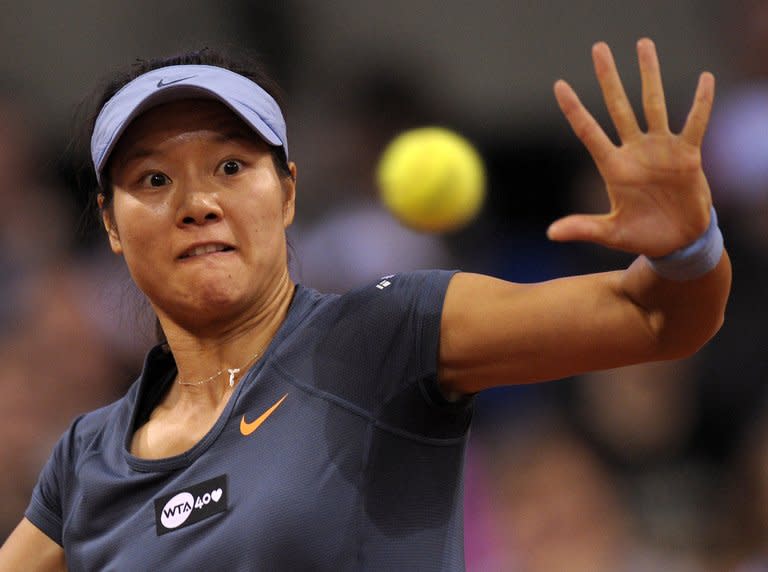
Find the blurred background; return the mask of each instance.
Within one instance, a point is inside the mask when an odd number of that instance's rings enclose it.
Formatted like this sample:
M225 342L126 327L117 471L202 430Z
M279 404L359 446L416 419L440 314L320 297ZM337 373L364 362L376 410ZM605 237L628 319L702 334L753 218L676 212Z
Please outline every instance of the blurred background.
M0 360L0 541L22 517L34 482L56 439L76 415L119 397L136 376L153 339L151 318L120 261L108 252L106 239L89 220L86 195L77 189L69 150L78 128L79 104L114 72L142 59L208 46L260 54L285 89L291 156L299 165L298 217L292 232L295 279L324 291L339 291L388 273L427 267L460 268L521 282L621 267L628 258L593 246L548 244L546 225L567 211L598 212L606 207L597 173L557 109L551 84L566 77L604 126L607 118L591 68L590 45L600 39L610 43L634 103L640 102L634 42L646 34L655 40L660 53L673 130L682 126L700 70L710 69L718 78L718 93L704 157L734 267L734 285L725 327L695 359L646 365L532 386L498 389L479 395L468 456L466 491L466 553L468 570L553 571L768 570L768 408L763 380L768 370L766 343L760 341L768 311L763 299L768 288L768 2L762 0L647 2L394 0L268 1L139 1L2 2L0 84ZM430 124L454 128L476 143L488 167L489 195L479 219L459 232L442 236L417 234L401 227L380 207L372 177L377 159L387 141L403 129Z

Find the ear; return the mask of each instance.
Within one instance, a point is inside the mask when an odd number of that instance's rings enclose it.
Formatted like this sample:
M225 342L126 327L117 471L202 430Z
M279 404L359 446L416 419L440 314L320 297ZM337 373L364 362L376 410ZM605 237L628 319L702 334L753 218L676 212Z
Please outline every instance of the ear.
M104 208L104 198L103 194L99 194L97 198L98 205L102 216L102 222L107 233L112 251L116 254L120 255L123 253L118 231L116 225L112 219L111 210Z
M282 183L284 196L283 197L283 217L284 227L286 228L291 225L294 218L295 210L296 185L297 175L297 170L295 162L289 162L290 177L284 177Z

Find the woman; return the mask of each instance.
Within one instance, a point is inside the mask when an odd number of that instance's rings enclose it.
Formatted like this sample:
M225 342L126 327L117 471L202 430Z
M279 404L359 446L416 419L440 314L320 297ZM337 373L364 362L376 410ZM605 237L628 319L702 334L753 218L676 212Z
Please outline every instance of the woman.
M148 65L121 89L108 93L92 133L92 154L99 187L98 203L113 252L124 257L133 278L152 304L167 341L150 352L140 378L121 401L78 419L61 439L40 478L26 515L0 552L2 569L261 569L462 569L461 471L473 393L498 385L554 379L590 370L690 355L720 327L730 284L730 270L700 160L700 147L713 99L714 79L702 73L688 120L679 136L669 131L657 57L650 39L637 43L648 132L641 132L620 82L609 48L601 42L592 49L596 73L622 144L614 146L563 80L554 84L557 102L604 177L613 208L606 216L569 216L554 223L547 232L553 241L585 240L641 255L626 271L568 278L535 285L513 284L485 276L435 271L390 276L342 296L323 295L293 283L287 270L285 232L293 217L297 166L289 161L281 108L262 87L199 54L191 59Z

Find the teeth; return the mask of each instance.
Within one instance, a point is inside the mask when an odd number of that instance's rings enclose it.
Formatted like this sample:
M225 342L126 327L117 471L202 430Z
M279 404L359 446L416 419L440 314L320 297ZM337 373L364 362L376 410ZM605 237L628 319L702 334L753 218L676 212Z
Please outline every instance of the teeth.
M205 245L199 246L186 253L184 257L190 257L197 256L210 253L223 251L229 248L223 245L207 244L209 245Z

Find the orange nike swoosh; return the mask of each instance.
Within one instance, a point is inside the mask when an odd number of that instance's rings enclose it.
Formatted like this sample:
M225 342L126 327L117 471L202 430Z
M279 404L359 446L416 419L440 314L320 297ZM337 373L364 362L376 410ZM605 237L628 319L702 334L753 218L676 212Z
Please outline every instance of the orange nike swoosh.
M287 393L261 415L252 422L246 422L245 415L241 418L240 429L242 435L247 436L254 432L281 404L284 401L288 394Z

